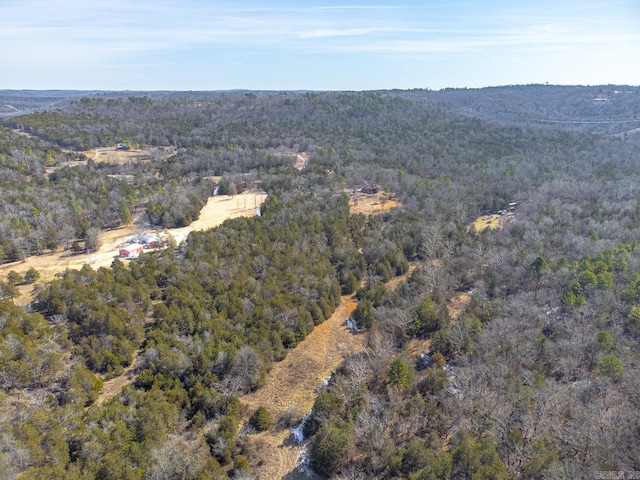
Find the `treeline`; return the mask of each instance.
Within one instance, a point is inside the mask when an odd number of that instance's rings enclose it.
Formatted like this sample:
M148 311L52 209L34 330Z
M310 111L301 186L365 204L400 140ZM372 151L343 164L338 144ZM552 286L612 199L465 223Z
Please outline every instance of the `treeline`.
M450 88L439 91L422 91L418 90L401 92L402 96L409 98L426 98L436 101L441 101L456 107L468 114L476 115L481 118L498 120L522 124L546 125L554 128L604 134L623 134L640 127L640 90L638 86L620 85L578 86L528 85L467 89Z

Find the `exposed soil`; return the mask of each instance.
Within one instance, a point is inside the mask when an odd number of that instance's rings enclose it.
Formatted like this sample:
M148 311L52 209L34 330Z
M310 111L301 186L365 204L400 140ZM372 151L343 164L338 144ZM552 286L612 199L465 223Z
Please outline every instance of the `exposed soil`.
M274 364L268 375L265 385L255 392L241 398L242 402L248 405L247 415L251 415L259 406L263 406L269 411L276 423L285 414L293 411L304 414L311 410L319 387L330 378L333 371L340 366L346 356L364 351L364 334L353 334L346 326L346 320L356 308L358 302L351 296L343 296L340 305L329 319L317 327L279 363ZM276 427L270 431L254 435L253 439L261 446L259 452L261 464L257 467L258 478L268 480L308 480L316 477L313 473L300 467L300 460L306 451L306 445L297 445L292 441L290 429L280 429ZM387 284L392 290L408 278L418 265L411 264L408 272L402 276L395 278Z
M266 407L276 422L288 411L309 412L312 408L318 388L327 380L347 355L363 352L364 335L351 333L346 326L346 320L356 307L356 303L352 297L345 296L332 316L317 327L280 362L274 364L268 375L265 385L253 393L242 397L241 401L248 405L248 415L252 413L260 406ZM258 479L273 480L285 478L292 480L309 478L305 472L295 472L298 459L303 453L305 448L290 441L291 432L287 429L275 429L256 435L255 439L261 444L260 454L262 463L258 468Z
M135 374L134 372L138 355L141 351L137 350L134 355L134 361L126 368L125 368L122 374L109 380L104 382L94 406L99 406L115 397L125 386L131 384L135 379Z
M360 192L356 192L348 191L349 195L350 214L363 214L367 215L378 214L388 211L393 208L400 206L398 201L388 198L382 191L375 194L364 194Z
M308 156L306 153L302 152L296 155L296 159L293 167L299 170L303 170L307 166Z
M473 226L476 233L480 233L484 231L488 228L493 229L503 228L505 224L514 220L515 220L515 216L511 211L503 215L494 214L490 215L484 215L477 218L469 228L470 231Z

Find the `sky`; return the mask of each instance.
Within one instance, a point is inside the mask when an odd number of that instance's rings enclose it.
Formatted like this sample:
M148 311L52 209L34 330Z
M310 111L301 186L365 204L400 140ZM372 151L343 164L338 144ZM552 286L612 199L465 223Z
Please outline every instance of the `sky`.
M295 1L115 0L0 0L0 89L149 90L358 90L465 87L542 83L569 85L640 84L640 0L486 0L388 1L369 0Z

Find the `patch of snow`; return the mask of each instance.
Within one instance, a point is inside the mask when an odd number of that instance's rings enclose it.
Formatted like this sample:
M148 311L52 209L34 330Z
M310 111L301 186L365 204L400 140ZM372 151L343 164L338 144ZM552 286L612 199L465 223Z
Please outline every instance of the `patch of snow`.
M431 355L428 353L421 353L418 361L416 367L417 365L418 370L421 370L427 368L431 363Z
M303 418L299 424L291 429L291 433L294 441L296 445L300 445L304 442L305 438L303 433L304 427L310 415L309 411Z
M588 380L583 380L579 379L572 382L571 385L573 388L580 387L586 387L590 385L591 383L591 381L587 379Z
M346 320L346 322L347 328L351 331L356 332L360 331L359 330L356 323L352 317L348 317Z
M307 477L315 478L315 474L311 468L310 459L309 442L304 436L303 430L306 422L311 414L311 412L306 414L298 425L291 429L291 436L295 444L300 447L295 463L296 471Z
M461 391L458 387L454 373L455 373L455 367L447 363L443 368L448 374L449 384L448 392L457 397L461 396Z
M302 474L307 477L315 478L315 474L311 468L310 461L310 457L309 446L305 445L299 452L296 461L296 470Z

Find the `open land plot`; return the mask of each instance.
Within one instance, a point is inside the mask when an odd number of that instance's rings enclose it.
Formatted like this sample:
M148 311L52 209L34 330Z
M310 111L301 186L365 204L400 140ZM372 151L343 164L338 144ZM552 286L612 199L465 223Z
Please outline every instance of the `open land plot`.
M118 149L115 147L101 147L79 152L73 152L63 149L63 151L85 156L87 160L68 161L60 163L53 167L46 167L45 171L47 175L53 172L57 169L67 166L85 166L89 159L97 163L104 163L114 165L125 165L131 163L137 163L148 162L154 159L162 160L168 158L178 152L175 146L154 146L141 149L132 149L126 150Z
M349 195L350 214L360 214L370 215L383 213L393 208L400 206L399 202L390 198L383 192L378 192L374 194L365 194L361 192L354 192L350 190L345 190Z
M68 250L28 257L23 261L0 265L0 278L4 278L9 272L13 270L22 275L32 266L40 273L42 282L53 279L56 274L63 272L67 269L80 269L84 264L88 264L93 268L110 267L114 259L119 257L118 250L127 243L129 238L136 234L140 233L140 226L132 225L103 232L100 246L98 251L90 253L73 254ZM191 231L201 231L221 225L225 220L242 216L254 216L267 195L262 192L249 191L233 196L219 196L211 197L201 211L199 218L187 227L172 229L166 229L160 232L160 236L173 237L178 244L185 240ZM24 306L30 302L32 286L25 286L19 288L21 295L15 302Z
M273 365L264 386L252 394L242 397L241 401L249 406L247 413L251 414L259 406L264 406L276 421L288 411L293 410L304 414L312 409L317 390L343 361L346 356L364 351L364 335L351 333L347 328L345 322L356 306L356 302L350 297L343 297L341 303L332 316L313 330L297 347L290 351L285 359ZM296 471L300 460L304 455L307 445L296 445L289 441L291 433L288 428L281 429L277 428L255 435L259 440L261 465L258 466L259 478L267 480L277 480L285 478L295 480L309 478L309 473Z
M469 228L469 232L474 228L476 233L480 233L488 229L494 229L503 228L507 223L512 221L515 219L515 215L511 212L508 212L502 215L499 214L483 215L477 218Z
M331 317L318 326L281 361L273 365L268 375L264 386L252 393L241 397L241 402L248 406L247 415L251 414L260 406L265 406L276 422L284 415L293 411L304 414L312 410L318 388L322 386L342 363L347 356L364 352L365 333L351 333L346 324L347 318L351 316L358 304L353 296L342 296L340 304ZM300 462L305 455L306 445L297 445L289 439L291 433L289 429L275 427L269 431L254 435L262 449L259 452L261 463L258 467L259 478L269 480L278 480L284 478L292 480L317 478L313 473L301 467ZM408 279L419 265L412 262L407 273L393 279L385 285L392 291Z

